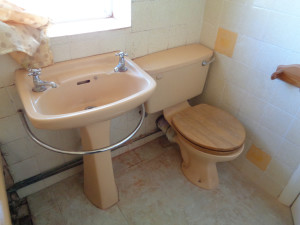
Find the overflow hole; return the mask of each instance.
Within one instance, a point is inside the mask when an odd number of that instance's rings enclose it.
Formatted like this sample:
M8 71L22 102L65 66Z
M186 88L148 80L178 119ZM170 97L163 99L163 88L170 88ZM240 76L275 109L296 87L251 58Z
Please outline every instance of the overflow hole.
M77 82L77 85L82 85L83 84L90 83L90 80L83 80L85 81L81 81Z

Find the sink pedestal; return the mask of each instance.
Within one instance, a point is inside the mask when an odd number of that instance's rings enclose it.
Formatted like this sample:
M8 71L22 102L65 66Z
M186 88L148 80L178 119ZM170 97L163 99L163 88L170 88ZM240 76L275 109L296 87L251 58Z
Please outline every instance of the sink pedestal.
M111 151L107 151L89 155L83 155L84 175L84 192L87 198L96 206L101 209L106 209L110 207L118 202L118 194L117 187L115 183L114 175L113 171L111 155ZM110 121L96 123L82 128L80 128L80 134L81 136L83 149L87 151L92 149L96 149L108 146L110 143Z

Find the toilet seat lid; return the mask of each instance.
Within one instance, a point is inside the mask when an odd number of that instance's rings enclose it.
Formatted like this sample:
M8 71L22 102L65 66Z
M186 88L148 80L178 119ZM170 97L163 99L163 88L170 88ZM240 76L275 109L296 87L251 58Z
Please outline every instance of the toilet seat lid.
M245 140L246 135L245 130L242 124L234 117L228 113L222 110L212 106L205 104L201 104L196 106L188 108L175 114L172 119L172 123L179 133L191 142L195 144L204 148L211 149L217 151L231 151L236 149L242 146Z

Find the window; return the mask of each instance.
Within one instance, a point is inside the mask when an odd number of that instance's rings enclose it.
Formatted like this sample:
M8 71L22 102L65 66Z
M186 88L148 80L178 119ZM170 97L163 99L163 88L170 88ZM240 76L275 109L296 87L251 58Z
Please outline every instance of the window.
M25 8L29 12L39 15L51 18L54 23L58 23L87 20L105 18L112 17L112 0L87 0L81 1L59 0L10 0L14 3L21 7Z
M48 36L60 36L104 30L116 29L131 26L131 0L79 0L75 1L71 0L9 0L9 1L25 9L29 12L32 13L50 18L54 25L48 30Z

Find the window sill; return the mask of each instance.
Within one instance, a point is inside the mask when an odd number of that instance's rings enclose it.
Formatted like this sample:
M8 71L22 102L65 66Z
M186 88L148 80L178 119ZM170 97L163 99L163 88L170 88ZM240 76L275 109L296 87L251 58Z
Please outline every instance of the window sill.
M107 19L103 19L84 21L80 21L68 23L56 24L50 26L47 30L47 34L49 38L59 37L88 33L96 32L101 31L111 30L125 28L132 26L130 20L124 20L113 18L105 18Z

